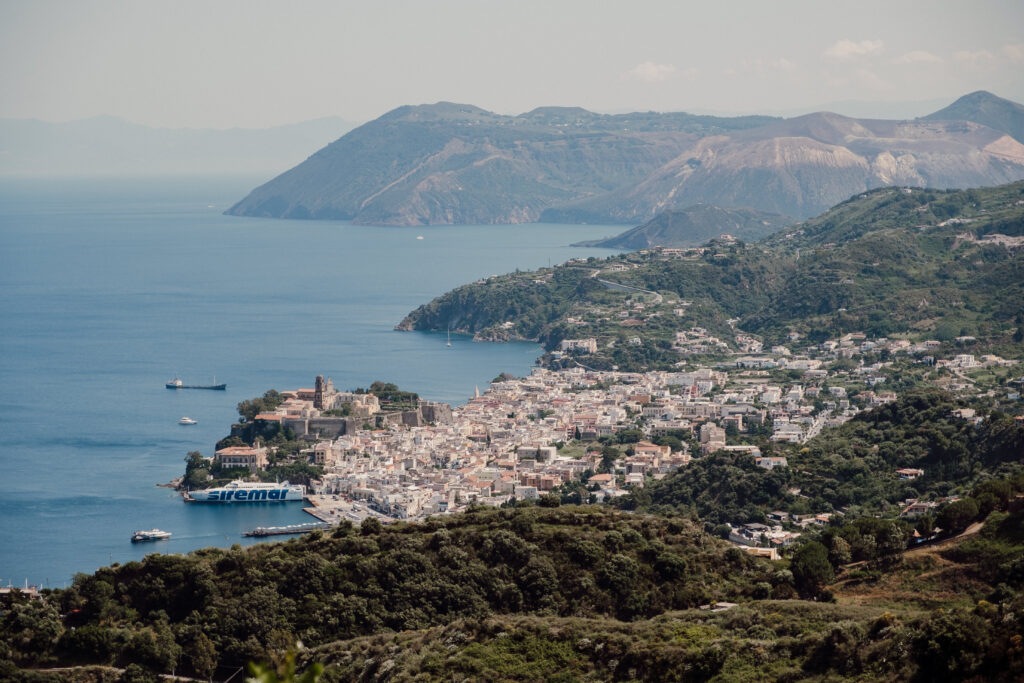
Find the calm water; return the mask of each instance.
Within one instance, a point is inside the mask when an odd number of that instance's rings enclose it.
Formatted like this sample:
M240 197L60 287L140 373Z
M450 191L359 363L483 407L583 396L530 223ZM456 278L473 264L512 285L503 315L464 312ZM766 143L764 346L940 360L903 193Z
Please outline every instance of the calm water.
M300 504L210 507L184 504L173 491L153 486L181 475L186 451L199 450L208 456L236 418L235 404L268 390L311 387L316 373L331 377L340 389L364 386L377 379L393 381L428 398L460 404L500 372L527 373L540 349L534 344L485 344L454 336L448 349L443 333L398 333L391 329L410 310L452 287L491 274L610 252L569 248L569 243L618 233L621 227L548 225L375 228L338 223L229 218L220 213L256 184L258 178L157 181L0 181L0 477L0 581L63 586L76 572L140 558L148 552L185 552L200 547L252 542L239 535L251 527L312 521ZM177 375L188 383L227 382L227 392L166 390L163 384ZM131 531L155 527L173 532L170 541L131 545ZM195 426L178 426L177 419L187 415L199 421Z

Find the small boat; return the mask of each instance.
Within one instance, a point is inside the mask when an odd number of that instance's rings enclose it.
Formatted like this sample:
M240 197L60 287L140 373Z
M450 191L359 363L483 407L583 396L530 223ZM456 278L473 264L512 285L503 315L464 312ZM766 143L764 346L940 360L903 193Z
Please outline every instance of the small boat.
M448 329L448 335L446 347L450 347L452 346L451 342L450 333L450 326Z
M167 389L195 389L218 390L226 390L226 384L200 385L186 385L180 378L176 378L164 384Z
M164 531L157 529L150 530L142 530L136 531L132 534L131 541L136 542L151 541L168 539L172 535L171 532Z
M191 418L184 415L178 422L179 425L193 425L197 424L197 420Z

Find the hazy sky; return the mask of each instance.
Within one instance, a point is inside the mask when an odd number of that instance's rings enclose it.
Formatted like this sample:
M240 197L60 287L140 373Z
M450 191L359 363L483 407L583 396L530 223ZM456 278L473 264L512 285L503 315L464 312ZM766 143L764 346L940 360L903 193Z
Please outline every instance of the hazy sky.
M440 0L436 1L202 1L0 0L0 118L39 118L57 122L109 113L142 124L172 127L263 127L334 115L353 121L368 121L397 106L445 100L470 103L501 113L517 114L542 105L574 105L605 112L633 111L794 112L847 101L894 103L949 101L978 88L1024 103L1024 2L872 0L751 1L657 2ZM879 104L880 116L903 109L909 115L926 113L930 107Z

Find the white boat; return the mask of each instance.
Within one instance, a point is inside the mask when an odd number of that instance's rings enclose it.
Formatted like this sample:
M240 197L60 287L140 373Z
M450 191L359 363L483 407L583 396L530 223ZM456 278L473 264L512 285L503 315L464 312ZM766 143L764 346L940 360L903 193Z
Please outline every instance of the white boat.
M150 530L141 530L133 532L131 539L132 543L136 542L160 540L168 539L172 535L171 532L164 531L157 529Z
M189 417L185 416L178 421L178 425L193 425L197 424L197 421Z
M223 503L246 502L275 502L302 501L305 497L305 486L299 485L291 485L287 481L282 483L250 482L235 480L223 486L204 490L190 492L185 499L195 502L214 502Z
M446 345L447 347L451 347L452 346L451 342L450 333L450 328L449 326L448 331L447 343Z

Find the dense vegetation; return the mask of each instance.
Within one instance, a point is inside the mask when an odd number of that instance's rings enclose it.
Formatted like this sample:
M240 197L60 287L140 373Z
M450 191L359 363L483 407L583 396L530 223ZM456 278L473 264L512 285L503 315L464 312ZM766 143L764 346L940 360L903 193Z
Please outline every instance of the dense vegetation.
M402 329L455 329L488 339L523 338L540 340L551 350L566 336L596 336L605 343L639 335L647 355L628 367L641 368L643 362L669 366L673 354L655 352L668 344L675 332L698 324L729 339L727 320L738 319L736 329L760 335L773 344L795 329L814 342L857 330L874 337L898 334L949 341L958 336L973 336L1005 354L1022 348L1012 336L1024 321L1024 249L985 240L995 233L1015 238L1024 234L1024 182L965 191L902 190L885 188L858 195L816 218L755 244L713 242L700 257L668 258L655 253L626 255L493 278L454 290L415 310L398 326ZM613 281L663 295L665 302L660 309L638 293L611 290L599 280ZM617 313L639 299L648 305L639 325L626 328ZM672 315L672 305L681 300L690 304L684 315ZM603 351L591 360L596 367L613 364ZM586 321L584 330L566 322L569 316ZM612 353L626 353L617 342Z
M637 250L655 246L670 247L686 247L695 246L725 234L744 240L755 240L763 238L794 222L791 217L740 208L724 208L704 203L684 208L668 210L660 213L646 223L609 238L578 243L574 246L589 246L613 249Z
M237 664L266 657L299 639L308 646L390 630L422 629L464 618L485 618L495 614L533 614L557 616L608 616L630 621L719 599L739 599L771 580L783 587L788 579L773 575L772 567L702 535L689 521L617 513L603 508L536 508L502 510L484 509L420 524L396 524L383 528L372 519L357 529L341 525L330 536L315 534L297 541L227 550L206 549L187 556L151 555L144 560L77 576L72 588L52 594L45 606L32 604L38 618L31 626L5 618L6 656L23 666L58 660L70 663L141 663L160 671L185 670L206 676L214 663Z
M932 500L970 491L972 486L989 478L1006 475L1020 468L1024 451L1024 423L996 411L978 425L953 413L963 406L944 391L928 389L909 392L894 402L862 413L843 425L826 430L803 446L772 445L772 453L786 455L789 467L766 470L757 466L749 455L719 452L698 459L662 480L615 502L622 507L661 511L693 512L710 525L722 523L764 522L766 513L779 510L798 515L842 510L854 517L867 514L896 515L906 499ZM924 475L912 480L901 480L895 470L902 468L924 469Z
M787 601L760 601L717 613L691 611L670 613L649 621L626 623L608 620L522 617L466 621L418 632L342 641L310 654L328 661L327 680L369 680L384 667L391 681L427 680L644 680L794 681L799 680L966 680L1013 681L1024 672L1018 633L1023 600L997 606L985 603L974 609L938 610L933 613Z
M477 510L457 517L383 529L371 524L280 544L196 552L187 557L151 555L144 560L77 577L72 588L47 594L45 602L10 597L0 617L0 675L6 680L108 680L109 671L85 668L43 676L24 669L52 664L117 664L144 681L156 671L224 678L248 659L267 661L303 640L302 660L325 664L325 681L370 680L777 680L854 678L924 681L942 678L1015 681L1024 671L1024 600L1019 593L1024 563L1024 512L993 512L979 535L868 571L837 565L837 581L829 591L840 604L778 599L804 584L832 580L833 567L822 543L803 545L788 567L755 560L699 534L685 520L618 515L598 508ZM731 597L741 604L721 612L692 609L701 602ZM922 589L931 607L884 598ZM853 538L845 526L824 539ZM884 585L884 595L872 597L872 585ZM935 583L956 588L951 596Z

